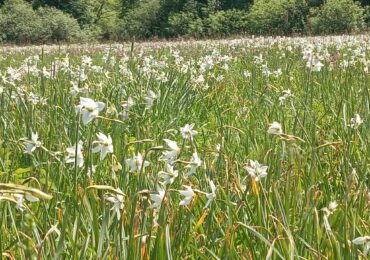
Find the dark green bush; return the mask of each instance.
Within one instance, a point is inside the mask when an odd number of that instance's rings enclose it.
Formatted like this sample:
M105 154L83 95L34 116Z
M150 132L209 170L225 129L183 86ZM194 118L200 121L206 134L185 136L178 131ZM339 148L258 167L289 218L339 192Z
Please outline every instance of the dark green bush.
M299 33L304 31L306 19L309 11L307 3L305 0L256 0L254 4L251 8L248 14L249 32L253 34L268 34L277 35L282 34L286 35L294 33Z
M181 12L170 16L169 19L168 25L168 29L169 35L174 36L187 35L197 37L203 35L203 20L192 13L188 12Z
M364 10L359 3L352 0L327 0L321 7L317 9L313 9L311 16L309 20L309 28L311 32L316 34L325 33L346 33L355 32L360 30L364 28Z
M73 18L69 15L55 8L51 7L38 8L37 13L41 20L43 27L42 32L44 40L49 41L70 41L79 38L81 34L81 31L77 20Z
M131 10L126 13L125 17L122 18L120 27L118 29L118 34L121 35L121 38L130 38L135 36L137 38L143 38L150 37L156 35L159 30L156 26L159 18L158 16L161 6L161 0L148 0L144 1L140 1L138 7Z
M245 31L248 25L247 20L246 12L241 10L230 9L225 11L219 11L209 15L204 21L205 26L206 30L208 36L226 36L235 34L240 33Z
M2 7L0 11L0 27L1 37L2 41L19 43L24 42L33 42L38 41L42 39L42 24L41 20L33 9L31 5L21 0L7 0Z
M368 28L370 28L370 6L367 6L363 9L365 9L364 16L365 26Z

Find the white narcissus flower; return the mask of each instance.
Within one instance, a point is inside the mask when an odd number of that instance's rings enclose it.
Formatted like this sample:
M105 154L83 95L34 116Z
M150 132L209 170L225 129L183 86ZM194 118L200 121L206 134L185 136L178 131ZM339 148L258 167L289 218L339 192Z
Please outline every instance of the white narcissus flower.
M135 105L135 102L133 98L132 97L128 97L127 101L122 104L123 109L128 110L133 106Z
M332 201L328 204L330 205L327 207L322 208L321 210L324 211L326 217L327 215L327 217L334 213L335 210L337 209L338 205L336 201Z
M161 205L165 195L165 190L160 187L158 187L158 193L156 194L150 194L150 199L154 202L147 208L159 208Z
M163 183L164 185L171 184L173 183L178 176L178 170L174 170L174 166L167 163L166 166L166 172L162 171L161 170L158 174L158 177L162 179L164 181Z
M197 168L201 166L203 162L202 161L199 157L197 153L195 153L197 152L193 153L190 163L184 168L188 168L190 169L189 172L186 173L185 176L188 177L195 173Z
M24 195L22 194L13 194L13 198L15 199L17 208L21 210L22 212L25 208L24 203Z
M357 129L363 122L363 121L360 116L359 114L356 114L354 118L351 118L351 120L350 127L354 129Z
M195 136L198 132L194 130L193 129L193 128L195 124L194 123L192 124L187 124L183 127L180 128L181 136L182 134L183 139L188 140L192 140L193 136Z
M93 145L97 145L92 149L93 154L94 153L100 152L100 160L104 160L107 154L109 153L113 153L113 148L112 139L109 134L107 137L106 135L102 133L98 133L97 136L99 140L93 142Z
M193 190L190 186L184 185L183 186L187 189L185 190L179 190L179 192L184 198L180 201L179 205L182 206L184 206L189 205L192 199L195 194Z
M147 161L144 161L142 156L141 153L139 153L135 156L134 154L133 158L125 160L127 161L125 162L129 165L130 169L129 171L132 172L139 172L143 166L143 170L148 166L151 164Z
M321 71L321 70L324 65L319 59L315 58L310 58L312 59L309 59L307 63L307 67L312 71L317 72Z
M243 72L244 77L248 78L249 77L251 76L251 72L250 72L246 70Z
M82 116L82 120L85 125L92 121L92 120L98 116L100 111L102 111L105 107L105 103L101 102L96 102L92 99L88 98L80 97L80 103L77 107L77 110L81 112Z
M270 134L279 135L283 134L283 132L281 124L275 121L276 122L271 123L268 129L268 133Z
M76 162L78 167L81 168L84 164L84 160L82 151L82 147L83 143L80 141L74 146L73 146L66 148L66 150L68 154L65 160L66 163L74 163ZM77 154L76 152L77 150Z
M354 239L353 241L352 239L352 243L356 245L361 245L365 244L364 251L363 249L363 253L365 256L369 253L370 249L370 236L362 236L364 237L359 237Z
M168 162L169 163L177 158L178 154L180 153L180 149L176 141L174 141L167 139L163 139L167 145L170 149L171 150L163 152L163 156L160 159Z
M249 165L245 165L244 167L247 171L250 176L257 182L261 179L267 176L267 172L268 166L266 166L260 165L258 161L249 160Z
M27 142L25 150L25 153L31 153L35 151L36 149L37 148L42 146L42 144L38 139L38 134L32 132L31 136L31 140Z
M352 243L356 245L360 245L364 244L368 242L370 242L370 236L364 236L362 237L358 237L353 240L352 239Z
M127 101L122 104L122 108L124 109L118 114L121 116L122 120L127 120L129 117L129 111L131 107L135 105L135 103L133 99L134 98L129 97Z
M279 98L280 104L282 104L286 102L292 95L291 90L289 89L283 91L283 96L280 96Z
M206 196L208 200L207 201L206 206L205 204L204 208L207 208L214 199L215 199L216 195L216 187L213 181L211 179L209 182L211 189L211 193L207 193Z
M153 105L154 101L158 98L157 94L150 90L144 98L145 101L146 109L150 109Z
M120 188L116 188L119 193L115 194L109 194L105 195L105 199L110 202L113 203L113 207L110 209L115 211L117 215L117 217L118 221L121 217L121 212L124 208L124 196L122 191Z

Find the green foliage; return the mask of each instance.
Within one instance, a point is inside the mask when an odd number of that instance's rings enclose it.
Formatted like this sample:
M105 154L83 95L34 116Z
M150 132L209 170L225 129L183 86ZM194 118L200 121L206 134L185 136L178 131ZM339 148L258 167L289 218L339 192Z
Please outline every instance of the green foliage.
M309 21L310 31L314 33L344 33L355 32L363 29L364 25L364 10L358 3L351 0L329 0L318 9L312 9L312 16Z
M19 43L22 42L32 42L40 40L42 38L42 34L39 33L42 31L42 23L35 12L29 4L21 0L7 0L4 4L0 12L0 25L1 37L2 41L13 42Z
M369 28L370 26L370 6L367 6L363 9L365 9L364 16L364 21L367 28Z
M233 0L62 0L0 0L1 11L0 22L0 39L5 42L15 42L66 41L78 38L85 41L96 40L111 40L144 39L156 37L177 37L181 36L202 37L220 37L245 33L256 35L287 35L309 33L314 34L356 32L370 26L370 13L369 8L370 0ZM80 28L76 24L75 19L78 23Z
M7 0L1 9L0 22L0 28L2 33L1 37L3 41L19 43L41 42L46 41L48 42L53 41L68 41L76 39L80 36L80 28L76 20L63 12L62 11L52 7L41 8L35 11L30 4L20 0Z
M169 26L168 30L170 35L173 36L187 35L194 36L200 36L203 32L203 23L201 19L192 13L188 12L180 12L169 17Z
M256 3L252 6L248 15L249 27L250 33L257 34L275 34L273 35L283 34L287 35L293 33L304 31L306 18L308 13L308 6L305 0L274 0L264 1L260 0L255 2Z
M149 0L140 2L139 6L127 12L125 17L122 18L121 25L119 29L119 34L124 38L128 38L134 37L143 38L155 35L159 28L156 27L156 23L158 20L158 16L161 6L161 0Z
M248 25L247 19L246 12L240 10L234 9L228 9L230 10L216 12L212 14L210 14L208 18L206 18L204 22L206 27L206 31L208 36L225 36L239 33L245 31Z
M58 41L67 41L75 39L79 37L81 32L78 22L73 18L67 14L55 8L51 7L46 7L40 8L37 11L42 23L43 38L47 40Z

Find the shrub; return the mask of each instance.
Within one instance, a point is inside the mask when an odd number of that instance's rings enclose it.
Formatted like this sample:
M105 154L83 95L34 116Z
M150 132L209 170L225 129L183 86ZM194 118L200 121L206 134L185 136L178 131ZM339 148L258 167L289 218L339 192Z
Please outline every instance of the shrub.
M204 22L208 36L225 36L234 34L242 32L247 28L247 19L246 12L239 10L233 9L223 11L219 11L209 15Z
M318 9L314 9L310 18L309 23L310 31L314 33L347 33L354 32L358 31L364 27L364 9L360 5L360 4L351 0L329 0Z
M186 35L195 36L200 36L203 32L203 24L202 20L193 13L187 12L181 12L170 16L168 24L169 26L167 30L168 30L169 35L174 36Z
M252 6L248 15L249 32L255 34L271 34L275 35L279 34L283 34L287 35L292 33L303 32L305 28L305 24L308 12L309 11L308 6L305 0L261 0L257 1Z
M39 41L42 37L42 24L41 19L37 16L36 12L32 9L31 5L21 0L7 0L4 4L0 12L0 26L1 38L3 41L20 43L23 42L32 42Z
M367 6L363 9L365 9L364 15L364 19L366 27L369 28L370 28L370 6Z
M51 7L46 7L37 9L37 13L42 21L43 29L43 36L44 40L51 41L69 41L77 38L81 35L81 31L77 20L73 18L69 15L55 8Z
M137 7L133 9L128 11L122 19L120 28L118 30L118 34L121 35L121 38L135 37L142 38L149 37L154 35L158 32L158 28L156 26L158 19L158 14L160 10L161 6L161 0L148 0L146 1L142 1Z

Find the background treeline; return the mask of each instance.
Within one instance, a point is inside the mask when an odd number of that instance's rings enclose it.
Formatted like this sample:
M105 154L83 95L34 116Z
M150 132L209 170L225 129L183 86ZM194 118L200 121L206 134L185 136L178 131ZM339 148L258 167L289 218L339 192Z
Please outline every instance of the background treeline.
M368 29L370 25L370 0L201 0L0 0L0 42L25 43L63 41L112 40L144 39L156 37L160 38L183 37L222 37L238 34L273 35L349 33L362 31Z

